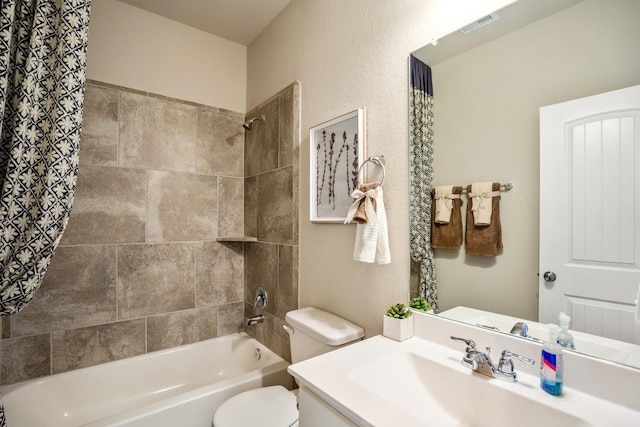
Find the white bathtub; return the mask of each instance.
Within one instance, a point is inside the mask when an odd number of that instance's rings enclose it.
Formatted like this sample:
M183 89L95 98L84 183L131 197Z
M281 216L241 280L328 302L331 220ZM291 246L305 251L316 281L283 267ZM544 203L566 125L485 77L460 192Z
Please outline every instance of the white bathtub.
M244 333L239 333L162 351L10 385L1 388L8 427L69 426L188 427L210 427L213 414L220 404L237 393L262 386L280 384L291 389L292 379L286 372L288 363L264 346ZM255 358L256 348L260 353L260 361Z

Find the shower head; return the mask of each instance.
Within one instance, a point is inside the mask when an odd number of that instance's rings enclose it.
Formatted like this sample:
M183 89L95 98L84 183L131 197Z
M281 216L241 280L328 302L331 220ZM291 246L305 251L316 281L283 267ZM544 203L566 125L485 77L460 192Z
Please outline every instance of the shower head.
M264 122L266 119L264 115L261 115L263 116L253 118L253 119L247 121L242 125L244 129L248 131L251 130L253 123L256 120Z

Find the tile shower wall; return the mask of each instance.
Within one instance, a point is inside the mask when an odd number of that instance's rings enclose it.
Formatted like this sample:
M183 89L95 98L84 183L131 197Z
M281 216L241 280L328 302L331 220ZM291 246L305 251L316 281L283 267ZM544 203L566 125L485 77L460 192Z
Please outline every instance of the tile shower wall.
M244 228L244 149L243 114L92 82L87 85L78 183L74 205L68 228L35 299L19 314L2 320L2 380L4 384L93 365L236 332L241 329L244 313L244 249L242 243L217 243L216 236L240 234ZM293 274L292 188L281 197L278 192L282 183L291 183L294 164L289 160L264 167L253 164L252 179L261 187L274 185L274 190L255 202L254 212L263 212L287 230L280 239L275 228L259 229L268 238L263 244L272 260L275 278L280 278L278 268L291 271L283 273L281 310L290 303ZM273 325L281 312L275 310L268 323ZM283 123L284 131L274 130L275 139L289 131ZM290 211L288 220L281 219L283 209ZM279 98L275 103L275 118L279 115ZM286 122L290 114L281 113ZM280 162L277 149L275 161Z
M245 316L251 316L261 313L265 314L265 323L245 327L245 331L256 338L278 354L290 360L289 338L282 328L286 312L298 308L298 179L299 172L298 153L300 138L300 84L296 82L247 114L247 119L264 115L266 122L255 121L251 130L245 133L245 170L246 176L244 190L245 235L257 237L258 242L245 244ZM259 286L265 287L270 301L264 311L253 309L253 299Z

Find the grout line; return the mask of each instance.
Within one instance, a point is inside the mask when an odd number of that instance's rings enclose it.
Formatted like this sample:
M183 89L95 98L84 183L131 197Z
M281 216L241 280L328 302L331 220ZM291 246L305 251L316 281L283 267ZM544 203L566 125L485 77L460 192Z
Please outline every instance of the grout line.
M85 84L105 89L117 90L148 97L173 102L203 109L234 117L243 118L245 114L238 111L231 110L220 107L211 106L206 104L199 103L146 91L130 88L123 86L102 82L95 80L87 79Z
M49 336L50 354L49 373L51 376L53 373L53 339L52 337L53 333L51 332L49 332Z
M117 167L121 167L120 150L120 131L121 121L122 99L121 101L122 95L121 91L118 91L118 98L117 115L117 119L116 142L116 161Z
M145 354L148 353L148 317L145 317L144 320L144 352Z
M118 321L120 317L119 310L119 286L118 282L119 276L119 267L118 258L119 250L118 245L115 245L115 254L116 252L115 261L116 276L115 277L116 281L115 285L116 295L115 307L116 313L116 320Z

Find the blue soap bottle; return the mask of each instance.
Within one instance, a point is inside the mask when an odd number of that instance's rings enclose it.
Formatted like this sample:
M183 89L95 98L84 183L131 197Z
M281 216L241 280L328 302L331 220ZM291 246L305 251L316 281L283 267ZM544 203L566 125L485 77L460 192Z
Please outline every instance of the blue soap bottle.
M556 342L560 333L560 326L553 324L548 324L549 339L544 345L541 352L540 375L540 385L543 390L551 395L558 396L562 395L564 363L562 347Z

